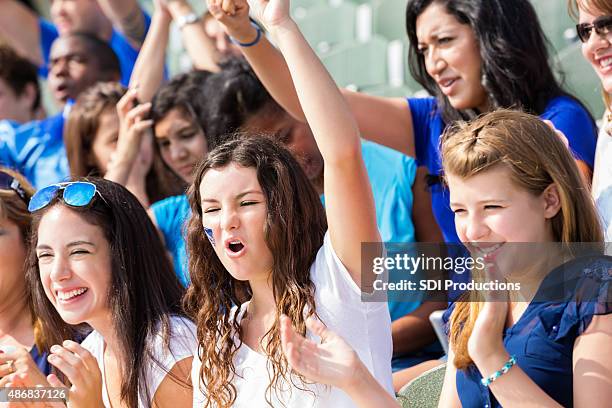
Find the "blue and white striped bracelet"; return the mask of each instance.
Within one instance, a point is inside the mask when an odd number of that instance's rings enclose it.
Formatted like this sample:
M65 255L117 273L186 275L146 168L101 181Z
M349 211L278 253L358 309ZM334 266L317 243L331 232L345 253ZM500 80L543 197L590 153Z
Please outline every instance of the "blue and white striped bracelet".
M483 386L488 387L492 382L496 380L502 375L507 373L510 369L510 368L516 364L516 360L515 356L511 356L509 360L506 362L502 368L491 375L485 378L480 379Z

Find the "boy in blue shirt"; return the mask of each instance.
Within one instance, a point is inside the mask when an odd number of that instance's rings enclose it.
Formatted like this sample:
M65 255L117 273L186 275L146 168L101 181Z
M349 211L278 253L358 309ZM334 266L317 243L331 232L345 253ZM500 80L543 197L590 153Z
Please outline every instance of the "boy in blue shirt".
M44 20L29 9L15 0L0 0L2 11L0 15L0 34L12 47L39 67L39 74L43 77L47 77L51 46L56 38L75 32L86 32L94 34L109 44L118 57L121 64L121 83L127 86L139 50L143 42L150 23L150 18L140 8L136 0L51 0L50 11L52 22Z
M0 164L18 171L23 174L37 189L64 180L70 175L63 140L63 125L71 105L81 92L100 81L118 81L120 77L119 61L113 51L107 43L89 34L73 33L57 39L51 48L49 78L49 84L55 97L64 104L63 112L40 121L33 121L23 124L6 120L0 121Z

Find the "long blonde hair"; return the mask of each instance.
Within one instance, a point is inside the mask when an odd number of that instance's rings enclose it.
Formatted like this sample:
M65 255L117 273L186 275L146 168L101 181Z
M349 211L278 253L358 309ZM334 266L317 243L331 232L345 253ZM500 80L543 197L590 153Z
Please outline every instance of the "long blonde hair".
M603 236L598 217L587 187L570 152L553 130L536 116L512 110L499 110L480 117L469 123L462 122L447 130L441 138L441 153L444 172L465 179L501 165L510 170L512 180L518 187L538 196L549 186L554 183L558 190L562 209L550 220L554 240L562 243L577 242L603 242ZM472 299L464 299L457 303L451 317L450 339L455 353L454 363L457 368L467 368L472 362L467 350L467 343L483 302Z

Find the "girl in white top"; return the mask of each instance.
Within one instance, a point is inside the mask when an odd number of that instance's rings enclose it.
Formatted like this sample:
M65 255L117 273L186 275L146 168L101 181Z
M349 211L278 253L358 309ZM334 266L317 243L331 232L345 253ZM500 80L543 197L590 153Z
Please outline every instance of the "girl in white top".
M68 406L72 408L109 407L183 407L192 405L192 392L189 377L193 353L196 348L195 325L183 316L181 301L183 290L170 265L156 230L144 209L135 197L121 185L103 179L83 179L51 186L38 191L29 202L33 212L32 247L27 275L32 293L35 312L42 322L47 349L51 352L48 361L70 381ZM15 364L17 369L8 380L12 386L65 386L54 373L45 378L32 364ZM80 345L68 339L75 339L73 327L85 323L94 329Z
M362 258L361 242L373 242L372 256L381 255L372 194L361 155L359 133L350 111L335 85L289 15L288 0L256 1L257 15L275 38L287 62L303 108L325 162L324 189L326 193L326 210L322 208L319 198L298 163L287 150L268 138L246 135L214 149L196 172L189 196L193 215L188 228L189 270L192 281L186 302L197 323L199 348L193 367L194 407L225 407L229 406L348 407L354 405L341 389L311 383L290 369L281 351L279 318L282 313L289 315L298 332L316 340L316 335L306 330L305 319L316 314L323 323L346 338L370 371L388 392L392 393L390 362L392 351L389 313L385 303L363 303L361 292L371 286L373 275L366 255ZM247 4L231 3L214 0L208 3L212 14L246 12Z
M612 3L607 0L575 0L571 3L578 12L579 18L578 33L582 43L582 54L591 64L601 80L605 97L606 109L602 127L598 138L593 179L592 193L601 217L607 242L612 242L612 126L611 122L612 96L612 65L609 61L612 57Z

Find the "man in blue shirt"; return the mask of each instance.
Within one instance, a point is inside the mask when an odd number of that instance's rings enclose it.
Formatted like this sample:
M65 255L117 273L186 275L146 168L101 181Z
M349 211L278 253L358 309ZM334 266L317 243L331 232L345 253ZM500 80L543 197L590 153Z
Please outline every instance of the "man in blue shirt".
M50 184L62 181L70 175L63 142L63 126L72 102L84 90L100 81L118 81L120 77L119 60L107 43L89 34L75 33L58 38L53 44L50 55L49 84L56 98L65 103L63 112L41 121L34 121L21 125L16 122L5 120L0 122L0 164L15 169L25 176L37 189Z
M51 45L58 36L63 36L73 32L89 32L108 42L119 58L121 65L121 83L127 86L134 64L150 23L150 19L140 8L136 0L51 0L51 15L52 23L41 18L29 9L15 0L0 0L0 35L20 54L27 58L39 67L39 75L47 77Z

